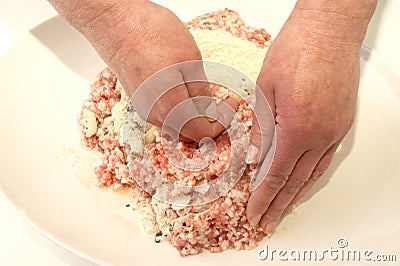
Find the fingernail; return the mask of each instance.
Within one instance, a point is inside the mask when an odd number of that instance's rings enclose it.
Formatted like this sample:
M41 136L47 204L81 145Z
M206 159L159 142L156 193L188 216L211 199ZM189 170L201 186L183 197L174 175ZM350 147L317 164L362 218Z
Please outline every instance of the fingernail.
M248 218L250 225L254 226L258 225L259 222L261 218L261 215L256 215Z
M276 228L277 224L276 222L270 222L272 223L268 223L265 227L265 230L268 236L269 235L270 235L274 233Z
M217 106L215 102L216 101L212 101L205 110L204 113L207 118L210 122L214 122L217 121L219 115Z
M259 149L254 145L252 144L250 144L249 147L248 153L247 153L245 161L248 164L253 164L257 162L258 158Z

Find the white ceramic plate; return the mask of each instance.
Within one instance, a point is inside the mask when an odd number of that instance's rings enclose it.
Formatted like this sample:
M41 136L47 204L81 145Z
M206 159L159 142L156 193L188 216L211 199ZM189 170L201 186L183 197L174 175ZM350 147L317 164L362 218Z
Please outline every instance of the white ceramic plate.
M56 17L35 28L19 41L0 60L0 121L1 129L0 148L0 187L20 212L35 228L60 245L98 264L131 265L266 265L268 261L260 261L257 257L257 250L214 254L207 253L183 259L167 244L156 244L142 232L138 216L124 205L129 202L129 196L99 189L92 184L93 178L92 167L94 160L92 155L80 146L76 119L82 104L89 91L89 84L104 66L87 41L60 18ZM321 251L330 247L338 248L337 240L344 237L348 242L348 248L363 250L370 249L376 254L396 254L400 261L400 78L391 72L376 55L364 49L362 55L362 75L357 116L353 129L344 141L342 150L335 158L329 170L298 209L297 213L286 218L272 238L261 243L260 248L268 244L270 249L313 249ZM239 11L247 23L268 28L274 36L289 13L294 1L265 1L275 9L254 7L238 2L220 2L204 1L190 6L178 5L176 0L166 3L184 20L189 20L199 14L225 7ZM274 264L288 265L275 257ZM308 265L308 262L297 262L296 265ZM319 265L329 264L327 259Z

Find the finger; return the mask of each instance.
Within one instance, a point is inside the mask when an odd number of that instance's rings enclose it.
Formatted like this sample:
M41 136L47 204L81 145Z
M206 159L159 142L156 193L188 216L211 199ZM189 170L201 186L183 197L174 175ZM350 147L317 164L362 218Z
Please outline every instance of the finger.
M266 211L277 194L286 183L302 153L296 146L285 143L280 138L280 130L278 127L277 132L277 140L276 149L272 164L268 172L262 171L259 172L256 178L262 181L255 191L253 191L249 199L247 207L247 216L251 224L255 225L258 224L262 216Z
M190 96L189 95L181 74L177 68L173 66L172 67L164 69L146 80L135 92L131 99L133 105L135 110L142 119L155 125L161 127L170 110L183 101L187 100Z
M264 214L261 219L260 224L265 230L268 235L274 232L278 222L286 208L290 203L295 196L311 175L315 167L323 154L324 151L318 151L312 150L304 153L297 162L295 167L292 172L288 180L273 200Z
M185 84L181 84L166 92L159 98L153 106L148 117L148 122L160 127L162 126L166 118L169 114L173 108L177 107L180 104L186 102L190 98L186 88ZM198 114L197 110L193 104L189 104L185 103L180 107L181 111L186 112L186 114L190 114L192 116Z
M217 121L226 127L230 124L233 117L239 105L238 101L232 97L226 97L222 102L216 103L221 100L219 100L214 97L214 93L211 93L212 96L204 95L199 95L195 97L192 97L192 101L193 101L200 114L203 114L212 123Z
M201 138L208 137L214 138L222 133L229 125L238 107L238 102L229 95L220 104L216 104L214 98L216 93L220 86L208 82L204 69L203 61L199 60L197 61L191 61L190 64L183 64L179 67L183 78L185 80L189 96L191 97L199 113L205 115L208 121L208 122L201 118L194 119L184 127L181 134L185 136L192 131L196 131L197 136L192 136L192 139L195 139L200 142Z
M182 130L181 134L184 136L192 135L191 138L197 142L199 142L202 138L207 137L214 138L221 134L230 124L237 109L239 104L235 99L229 96L224 99L221 103L216 104L215 93L220 86L207 82L201 81L196 82L190 82L186 84L190 96L199 113L200 114L205 116L206 120L203 118L196 118L187 123ZM187 78L188 76L185 72L183 77ZM197 76L203 77L200 73ZM193 78L194 74L191 74L191 78Z
M159 113L159 119L162 119L162 130L163 134L167 134L173 139L188 140L198 142L203 138L209 135L210 123L204 116L205 115L200 114L195 105L192 98L189 97L183 101L173 106L160 105L166 110L155 110L161 112L165 111L166 114L165 118L161 117L164 113Z
M205 73L203 62L202 60L195 60L188 63L184 63L179 66L179 68L183 78L187 85L187 87L190 97L203 96L213 96L209 84L207 77Z
M206 79L205 81L187 82L186 80L186 84L188 92L190 96L190 97L203 96L208 96L212 97L214 96L214 92L212 84L210 84Z
M207 137L214 138L221 134L229 125L238 107L238 103L233 99L229 98L216 105L215 114L207 114L213 118L213 120L208 119L205 117L198 117L191 120L184 125L180 133L184 137L191 139L196 142L200 142L203 138Z
M275 125L275 108L270 106L270 101L273 99L268 100L260 89L256 88L256 105L253 114L253 123L251 132L249 149L245 159L247 164L254 164L258 162L257 169L258 173L253 176L250 182L250 190L253 191L260 185L267 174L272 163L277 145L276 144L276 136L277 132L274 131L278 128ZM272 93L267 91L268 95Z
M216 104L214 98L217 86L208 82L203 66L203 62L199 60L200 61L191 61L190 64L181 64L180 69L183 79L186 83L188 94L198 111L198 115L204 115L207 117L196 117L185 124L180 133L185 139L190 139L196 142L200 142L203 138L207 137L214 138L221 134L229 125L238 107L238 102L229 96L220 104Z
M198 110L194 102L196 99L192 98L188 98L175 106L169 111L167 109L163 110L164 105L156 105L153 111L159 114L157 117L165 120L162 122L163 128L163 133L170 135L173 139L177 139L179 134L184 138L189 139L196 142L200 142L205 137L215 138L217 136L228 127L237 108L237 102L234 100L229 98L219 104L215 104L215 109L216 115L214 116L215 122L211 122L202 114ZM214 99L209 97L202 96L197 98L198 99L202 98L209 102L214 102ZM163 117L164 111L168 111L165 118ZM170 97L167 93L166 97ZM173 92L178 89L177 87ZM154 118L157 115L153 115Z
M338 142L328 149L318 162L310 177L301 188L297 193L290 203L288 207L288 210L298 202L311 188L320 177L325 173L329 166L334 156L337 149L340 144L340 142Z
M217 123L215 123L215 127L211 125L210 121L204 117L198 117L187 122L182 128L180 132L180 133L184 138L189 139L197 143L199 143L203 138L207 137L214 138L220 134L224 129L224 128L221 124Z
M171 111L179 105L179 112L173 112L173 123L170 119L165 128L165 133L175 138L179 132L181 136L180 140L200 142L204 137L209 137L213 138L219 135L227 126L231 120L237 108L238 104L235 100L228 98L222 103L218 104L216 109L217 113L216 118L220 120L219 123L212 123L198 110L196 98L190 98L186 84L181 84L163 93L156 101L153 105L147 118L147 121L157 126L162 127L166 121L166 117L169 116ZM156 99L156 93L159 88L146 94L141 102L136 97L136 106L138 106L139 111L144 109L146 100L148 101ZM183 83L182 77L176 76L176 72L168 71L169 78L160 78L157 80L171 85L173 79L175 83ZM215 99L208 97L207 101L202 101L207 104ZM148 90L154 89L149 84ZM204 83L199 83L198 86L204 86ZM152 84L156 84L154 80ZM226 108L227 105L231 108Z
M263 137L261 135L260 122L258 121L256 116L254 112L252 112L252 123L250 135L250 143L248 152L245 159L247 164L255 164L260 161L260 149Z
M228 97L217 105L217 110L219 117L218 121L217 122L221 124L225 127L228 127L232 120L234 115L236 112L238 108L239 104L234 98L230 97ZM213 127L213 122L212 125Z
M263 160L268 152L271 146L274 135L275 125L275 116L276 116L273 97L272 96L272 91L268 89L264 89L265 92L262 92L257 86L256 91L256 104L253 112L252 113L253 117L253 121L250 136L250 142L249 151L246 157L246 163L250 164L254 164L258 162Z

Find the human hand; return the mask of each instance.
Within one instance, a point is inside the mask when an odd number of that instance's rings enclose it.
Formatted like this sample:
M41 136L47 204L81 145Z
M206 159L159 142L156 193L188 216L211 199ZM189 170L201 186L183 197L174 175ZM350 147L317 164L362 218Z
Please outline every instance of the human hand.
M275 121L275 136L276 144L271 165L268 172L260 172L256 178L259 185L252 193L247 206L247 216L251 224L259 224L265 229L267 234L273 233L280 219L293 205L297 203L327 169L338 146L351 127L354 119L359 79L359 54L363 37L369 20L365 17L358 33L351 28L344 31L344 35L335 35L332 29L336 26L333 19L329 20L330 13L326 18L321 19L321 11L317 20L313 21L307 12L294 12L272 44L265 58L257 83L262 93L268 99ZM258 160L261 165L268 163L266 158L272 155L265 150L260 150L261 144L268 136L259 133L269 131L265 123L260 123L261 131L254 119L251 141L256 148L251 148L247 160L255 164ZM259 96L257 97L256 110L260 108ZM328 28L326 31L322 22L326 19ZM262 118L263 114L257 114Z
M85 35L105 62L116 74L128 94L132 96L138 87L153 74L169 66L183 62L202 59L201 54L192 36L186 27L170 10L149 1L140 0L134 1L98 1L94 0L76 1L59 1L53 0L52 3L68 21ZM210 115L216 117L226 117L226 114L220 114L225 108L206 99L198 100L196 96L205 96L212 97L214 93L213 87L206 82L185 82L192 80L206 80L201 62L184 68L177 67L168 72L168 77L163 77L165 84L157 84L158 89L169 84L182 84L167 92L168 88L162 88L160 97L155 103L150 99L142 98L135 108L141 114L141 105L144 109L151 106L152 110L148 117L141 117L153 124L161 127L169 112L179 103L188 100L185 108L188 113L195 115ZM184 140L192 140L198 142L205 137L215 138L224 130L224 126L213 119L208 119L203 116L188 121L179 133ZM238 103L229 96L224 102L236 110Z

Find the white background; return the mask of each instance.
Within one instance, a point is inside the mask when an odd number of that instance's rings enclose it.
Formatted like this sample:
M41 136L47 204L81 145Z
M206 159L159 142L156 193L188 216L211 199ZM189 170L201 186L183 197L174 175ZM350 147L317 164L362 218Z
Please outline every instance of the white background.
M54 244L32 228L28 223L24 221L18 213L0 191L0 265L93 265L85 261ZM19 36L41 22L56 14L49 4L44 0L0 0L0 54L4 52ZM398 73L400 73L400 37L398 27L400 24L400 1L396 0L380 0L378 8L370 27L366 40L366 44L376 50L382 57L384 62L391 66Z

